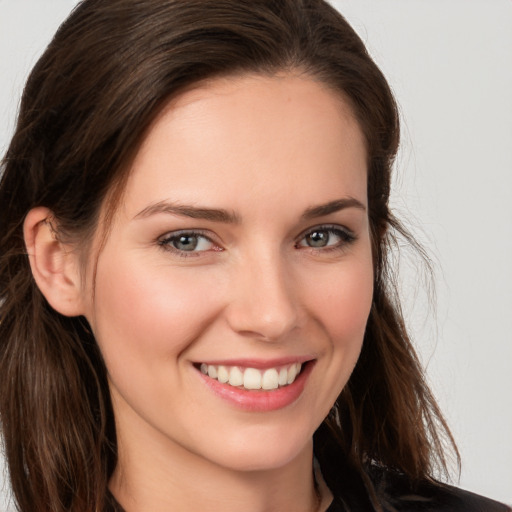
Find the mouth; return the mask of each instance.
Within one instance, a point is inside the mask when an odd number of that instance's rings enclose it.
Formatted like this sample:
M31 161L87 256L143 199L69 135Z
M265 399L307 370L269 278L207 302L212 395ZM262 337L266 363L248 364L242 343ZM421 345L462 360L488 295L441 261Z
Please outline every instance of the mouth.
M193 364L201 379L213 393L232 406L243 411L264 413L279 410L290 406L299 400L316 363L316 359L296 358L286 361L266 361L250 360L199 362Z
M255 391L261 390L266 391L277 390L289 386L294 383L303 370L308 365L309 361L303 363L296 362L265 368L246 367L237 365L198 363L194 365L202 374L223 384L234 388Z
M197 374L209 390L235 408L250 412L268 412L286 408L299 400L318 359L309 357L300 356L283 358L272 360L250 359L205 361L192 363Z

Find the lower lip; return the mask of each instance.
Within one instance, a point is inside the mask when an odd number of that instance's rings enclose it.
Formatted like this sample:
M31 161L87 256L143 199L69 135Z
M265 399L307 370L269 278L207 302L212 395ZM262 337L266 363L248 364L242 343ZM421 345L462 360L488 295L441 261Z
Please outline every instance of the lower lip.
M278 410L286 407L294 403L301 395L304 389L305 385L314 365L314 361L309 361L303 368L301 372L292 384L271 391L263 390L247 390L221 383L215 379L209 377L198 371L198 375L202 378L205 384L218 396L240 409L252 412L266 412Z

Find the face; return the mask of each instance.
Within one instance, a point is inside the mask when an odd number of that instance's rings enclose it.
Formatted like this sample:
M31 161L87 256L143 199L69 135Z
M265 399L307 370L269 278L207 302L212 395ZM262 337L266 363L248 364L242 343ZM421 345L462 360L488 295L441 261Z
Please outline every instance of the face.
M349 378L359 355L372 297L373 272L367 209L366 154L363 136L347 104L326 87L306 77L285 75L274 77L249 76L216 80L186 93L168 105L155 122L134 161L124 195L97 261L93 296L91 278L83 293L85 314L91 324L108 369L121 450L152 452L157 456L187 456L239 471L283 467L311 448L311 438Z

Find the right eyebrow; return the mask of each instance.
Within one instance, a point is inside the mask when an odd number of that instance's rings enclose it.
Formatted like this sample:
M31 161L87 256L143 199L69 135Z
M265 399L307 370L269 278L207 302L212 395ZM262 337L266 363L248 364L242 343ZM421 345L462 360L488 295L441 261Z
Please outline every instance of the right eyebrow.
M363 203L356 199L351 197L347 197L331 201L325 204L320 205L311 207L306 210L303 215L303 219L313 219L319 217L326 216L341 210L348 208L355 208L366 212L366 208Z
M163 201L150 205L135 215L134 219L146 218L154 214L165 213L176 216L182 216L191 218L211 221L232 224L236 224L240 222L240 218L236 213L223 209L200 207L178 203L174 203L167 201Z

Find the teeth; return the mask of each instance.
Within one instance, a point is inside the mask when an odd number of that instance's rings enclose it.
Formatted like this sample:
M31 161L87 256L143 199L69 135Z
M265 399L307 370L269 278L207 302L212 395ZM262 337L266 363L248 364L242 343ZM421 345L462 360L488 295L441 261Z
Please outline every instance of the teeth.
M292 365L288 371L287 384L291 384L295 379L296 375L296 366L294 365ZM209 371L210 373L210 369L209 367Z
M276 369L268 369L263 373L262 382L262 386L261 384L262 389L267 390L277 389L279 384L278 379L279 374Z
M225 383L229 381L229 373L225 366L219 366L218 368L217 375L218 382Z
M245 389L252 389L254 390L261 389L261 383L262 377L260 371L253 368L247 368L244 372L244 376L243 385Z
M286 368L281 368L279 372L278 383L281 386L287 385L288 376L288 372Z
M217 379L218 374L217 369L217 367L212 365L209 365L208 368L208 376L214 379Z
M237 386L242 386L243 384L244 377L242 371L237 367L232 367L229 373L229 384L232 386L239 387Z
M262 370L251 368L242 368L237 366L211 365L203 363L200 366L200 371L211 378L215 379L222 383L227 383L234 387L242 387L248 390L273 390L293 383L300 372L302 367L301 363L295 363L290 365Z

